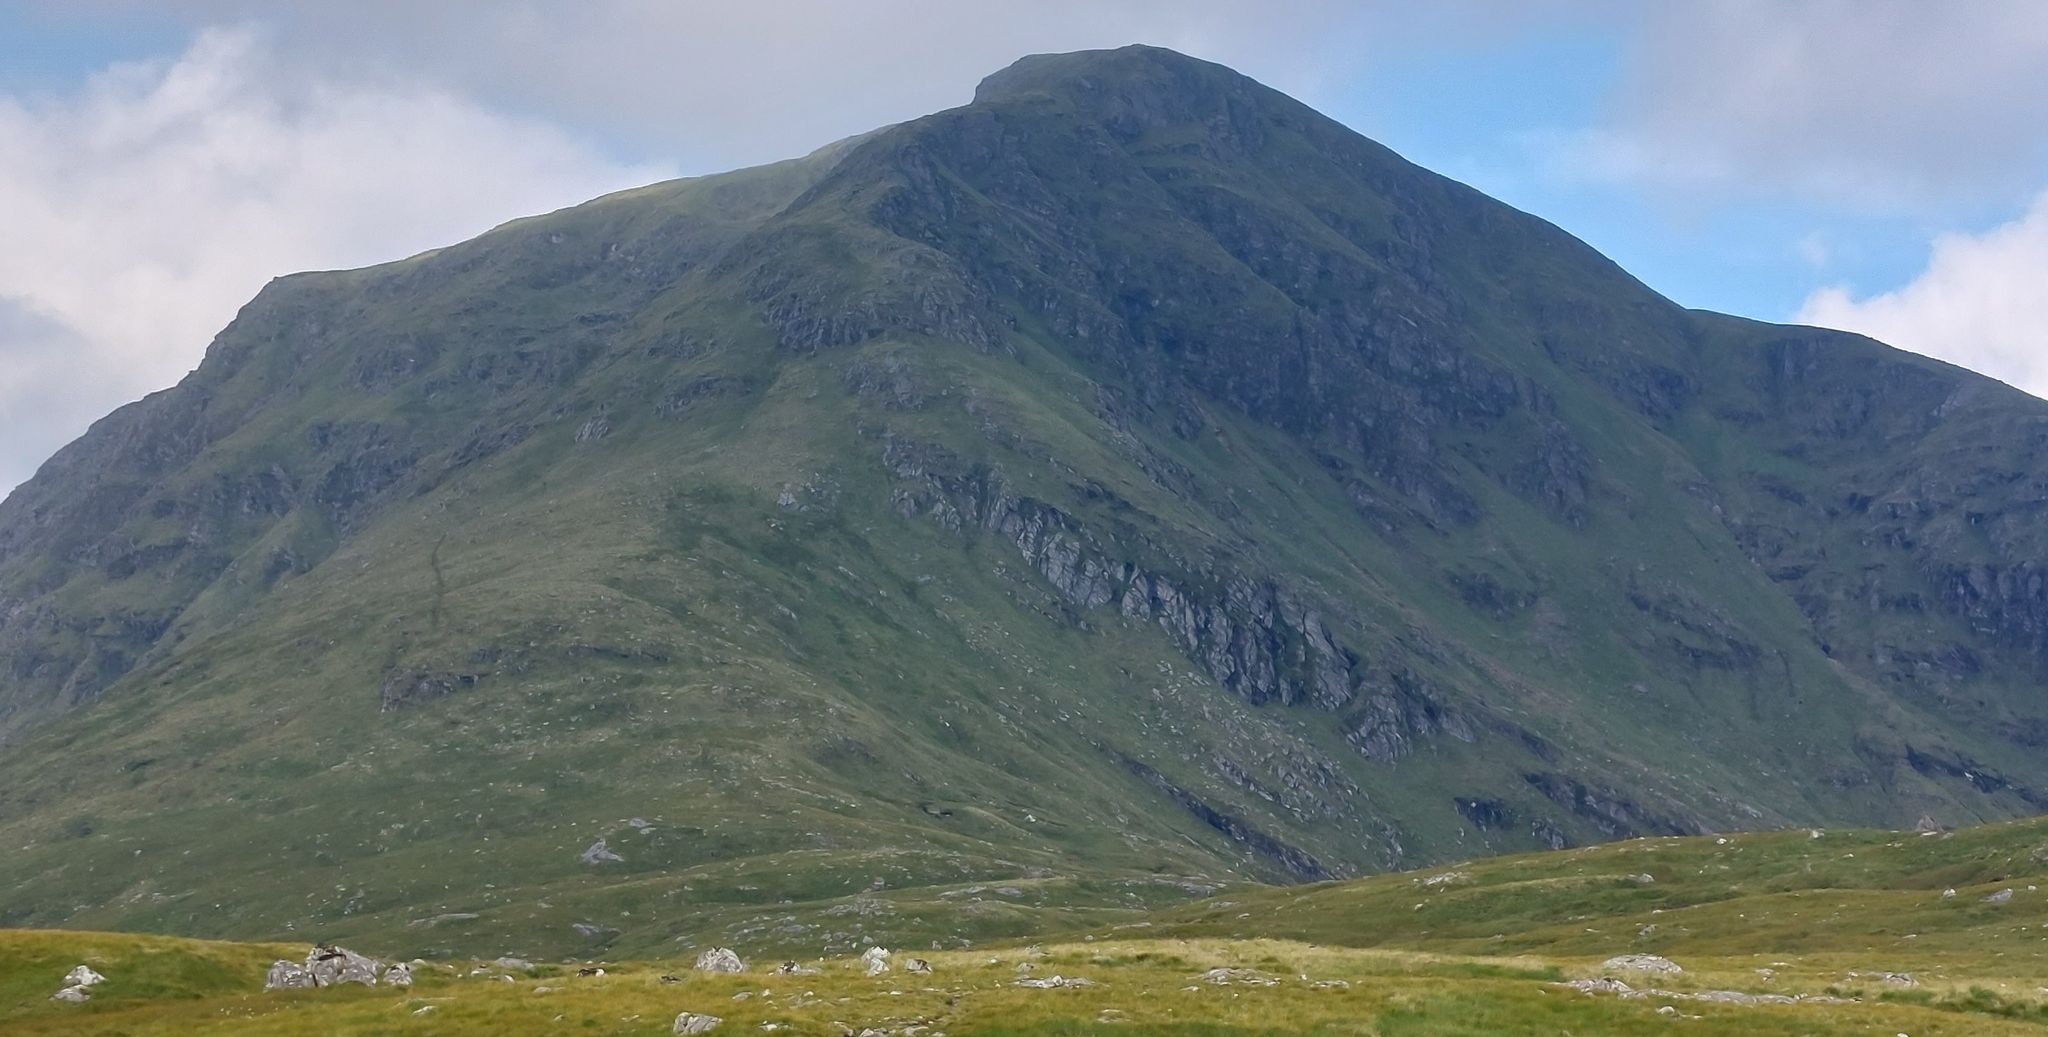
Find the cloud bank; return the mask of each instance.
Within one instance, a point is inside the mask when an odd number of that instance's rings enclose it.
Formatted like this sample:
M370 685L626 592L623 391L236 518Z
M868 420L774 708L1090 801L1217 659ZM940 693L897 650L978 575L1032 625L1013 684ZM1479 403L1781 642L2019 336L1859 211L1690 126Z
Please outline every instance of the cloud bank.
M1629 42L1602 123L1575 137L1573 161L1612 176L1687 190L1784 191L1821 203L1917 210L1987 193L2014 199L2038 189L2048 164L2048 141L2039 122L2048 108L2048 20L2037 0L1974 0L1960 5L1906 0L1709 0L1651 5Z
M556 208L610 190L660 178L667 170L618 164L545 124L495 113L437 88L398 80L348 84L296 72L257 32L208 30L172 61L111 67L70 95L0 99L0 301L0 344L8 360L0 374L0 492L27 477L37 463L113 407L173 382L196 362L210 339L269 278L299 269L359 265L390 259L473 235L511 216Z

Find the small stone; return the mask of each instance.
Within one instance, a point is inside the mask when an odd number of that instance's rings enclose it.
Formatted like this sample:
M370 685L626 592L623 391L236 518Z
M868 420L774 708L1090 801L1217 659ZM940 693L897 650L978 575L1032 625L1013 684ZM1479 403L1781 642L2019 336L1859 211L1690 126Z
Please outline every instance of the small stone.
M1083 977L1065 977L1057 974L1049 977L1017 980L1017 986L1039 989L1075 988L1094 986L1094 981Z
M710 1032L722 1023L722 1018L710 1015L691 1012L683 1012L676 1017L672 1030L673 1034L690 1037Z

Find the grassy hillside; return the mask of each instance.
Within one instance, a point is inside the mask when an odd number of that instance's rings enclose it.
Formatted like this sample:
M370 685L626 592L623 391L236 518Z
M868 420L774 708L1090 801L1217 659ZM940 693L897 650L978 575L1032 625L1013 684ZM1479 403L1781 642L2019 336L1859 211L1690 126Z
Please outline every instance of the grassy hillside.
M0 1034L468 1034L570 1030L596 1034L663 1034L680 1011L720 1015L723 1032L847 1033L1062 1034L1107 1030L1162 1034L1611 1035L1667 1033L1675 1024L1697 1034L2030 1034L2048 1031L2048 1007L2037 981L2048 952L2048 930L2036 924L2048 890L2048 823L2024 822L1928 836L1862 830L1640 840L1596 848L1466 862L1454 868L1308 887L1235 891L1218 899L1083 932L934 953L897 948L895 962L927 956L934 971L866 977L853 957L822 959L819 975L772 976L773 958L738 943L751 971L724 977L688 971L687 959L602 962L604 977L578 977L581 959L541 964L509 983L465 960L432 963L411 990L348 988L261 994L261 974L273 956L302 957L304 949L67 932L0 932ZM48 1002L58 976L83 961L110 977L89 1005ZM1662 954L1683 972L1652 974L1602 964L1622 953ZM1089 986L1037 990L1017 983L1056 975L1090 980ZM1617 978L1637 996L1569 983Z

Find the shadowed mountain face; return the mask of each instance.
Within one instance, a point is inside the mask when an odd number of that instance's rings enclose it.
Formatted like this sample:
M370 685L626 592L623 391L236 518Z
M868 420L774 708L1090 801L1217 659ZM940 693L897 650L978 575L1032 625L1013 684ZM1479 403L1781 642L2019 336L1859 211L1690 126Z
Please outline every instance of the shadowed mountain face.
M971 939L1187 895L1217 881L1318 879L1500 850L1740 827L2006 817L2048 805L2048 542L2048 405L1988 379L1851 336L1680 310L1562 231L1428 172L1232 71L1152 48L1028 58L984 81L972 103L778 165L618 194L382 268L281 278L250 303L185 382L107 417L0 506L0 924L138 926L211 934L376 933L429 950L659 948L710 930L794 948L843 949L864 938ZM954 896L992 882L1015 896Z

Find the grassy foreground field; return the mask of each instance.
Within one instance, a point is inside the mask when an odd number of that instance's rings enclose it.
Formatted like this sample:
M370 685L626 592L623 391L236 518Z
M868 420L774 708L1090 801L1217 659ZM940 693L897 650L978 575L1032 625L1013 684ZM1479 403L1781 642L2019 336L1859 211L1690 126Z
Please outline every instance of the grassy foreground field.
M516 972L463 960L429 963L416 986L261 992L263 971L274 958L303 958L306 944L221 943L152 936L46 931L0 931L0 1035L80 1035L667 1034L682 1011L722 1017L717 1033L889 1037L1119 1033L1217 1037L1242 1034L1464 1035L1469 1034L1983 1035L2048 1033L2048 822L2030 821L1939 834L1810 831L1639 841L1316 886L1243 891L1100 931L1051 936L1038 945L1011 944L942 952L897 948L895 970L870 978L853 957L817 960L817 975L771 975L774 961L753 961L744 975L697 974L686 961L604 962L605 976L578 976L582 962L545 963ZM83 1006L49 1001L65 972L82 961L109 977ZM1682 973L1641 972L1606 963L1618 954L1659 954L1680 963ZM931 960L931 974L912 974L901 967L915 953ZM1058 975L1083 985L1025 986Z

